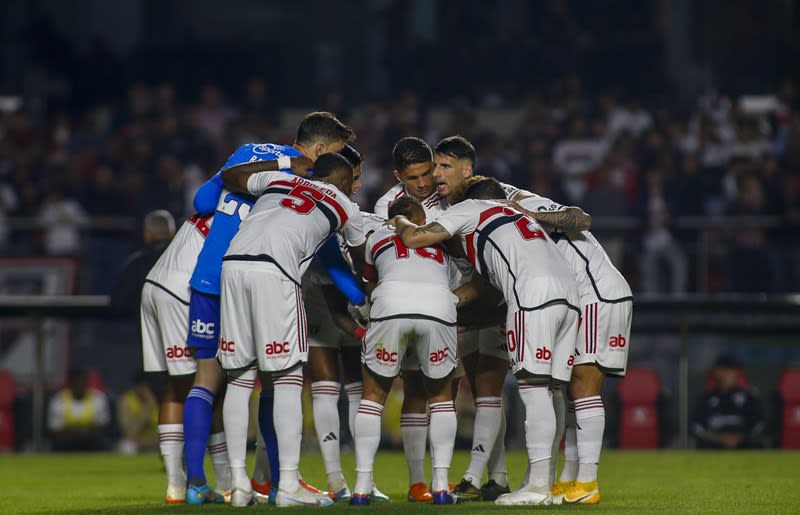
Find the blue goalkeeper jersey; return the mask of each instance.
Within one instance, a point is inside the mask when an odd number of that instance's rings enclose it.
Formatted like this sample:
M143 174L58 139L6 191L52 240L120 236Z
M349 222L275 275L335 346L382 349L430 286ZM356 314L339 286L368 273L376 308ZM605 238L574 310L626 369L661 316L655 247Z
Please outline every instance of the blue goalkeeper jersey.
M190 283L193 289L207 294L220 295L220 283L222 259L239 228L241 222L248 214L256 199L250 195L230 192L220 186L221 181L218 177L222 171L230 167L248 162L277 159L282 156L295 157L303 155L297 150L289 145L261 144L244 144L234 152L216 175L202 186L195 198L195 209L199 212L214 212L212 225L198 258ZM216 199L216 206L210 203L214 200L213 189L219 190Z

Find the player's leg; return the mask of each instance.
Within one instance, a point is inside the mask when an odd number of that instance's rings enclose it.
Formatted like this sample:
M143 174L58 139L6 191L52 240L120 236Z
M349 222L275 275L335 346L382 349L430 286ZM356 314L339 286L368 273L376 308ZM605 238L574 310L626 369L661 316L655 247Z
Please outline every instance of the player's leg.
M429 417L427 411L427 403L422 374L417 370L404 368L402 372L404 397L401 412L400 426L403 443L403 447L408 469L409 485L408 500L414 502L430 502L432 498L425 476L425 457L429 426Z
M184 402L192 383L193 378L191 374L179 376L169 376L166 383L163 398L159 408L158 430L159 434L159 445L167 476L167 496L166 500L168 504L181 504L185 502L186 480L186 475L183 464L183 451L184 441L183 420Z
M477 395L476 400L476 412L474 441L484 442L486 453L474 452L471 457L477 463L469 465L475 469L467 469L482 472L484 466L488 466L488 482L481 486L481 498L485 501L493 501L500 495L509 492L507 471L505 461L505 416L502 404L502 393L504 381L509 369L509 363L507 359L502 359L481 353L476 378Z
M339 380L339 354L338 349L327 346L311 346L309 352L309 366L312 381L311 388L312 393L314 422L321 453L327 475L328 490L335 495L334 500L338 502L349 501L350 493L341 469L340 448L341 437L338 404L342 386Z
M226 503L230 503L231 495L231 474L223 420L223 404L222 400L226 398L227 390L227 382L223 380L217 393L215 405L212 414L211 434L209 436L207 450L215 472L215 490L223 495Z
M434 504L454 504L460 502L458 495L452 494L448 479L448 474L453 454L457 427L457 421L451 384L453 372L456 367L457 341L456 327L433 321L422 320L417 322L417 332L420 336L415 349L420 368L423 375L426 394L430 409L430 431L432 474L431 490Z
M230 461L231 487L231 501L234 506L246 506L253 503L254 495L246 467L247 447L247 428L249 419L250 397L254 388L257 375L257 368L253 365L245 368L228 371L227 387L223 409L223 415L228 453Z
M219 323L219 297L200 293L192 290L189 312L190 324L187 343L192 350L197 361L197 371L184 406L184 454L186 462L188 483L186 502L193 504L223 502L222 496L212 491L208 485L203 467L206 449L211 431L212 414L216 393L222 383L223 373L216 357Z

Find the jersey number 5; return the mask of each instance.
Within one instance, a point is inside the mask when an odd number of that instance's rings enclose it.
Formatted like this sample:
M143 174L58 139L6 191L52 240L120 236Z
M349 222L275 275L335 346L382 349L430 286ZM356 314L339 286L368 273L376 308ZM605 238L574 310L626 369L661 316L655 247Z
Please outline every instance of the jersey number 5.
M292 210L300 214L306 215L312 211L317 206L317 202L322 201L326 196L320 191L304 185L296 185L288 194L289 198L286 198L280 201L281 206Z

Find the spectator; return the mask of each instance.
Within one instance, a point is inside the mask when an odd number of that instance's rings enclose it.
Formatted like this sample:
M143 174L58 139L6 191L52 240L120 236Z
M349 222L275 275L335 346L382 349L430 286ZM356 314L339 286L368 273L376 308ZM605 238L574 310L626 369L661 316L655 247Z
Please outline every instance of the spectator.
M66 385L51 398L48 410L48 423L54 451L89 451L106 450L109 446L109 432L110 414L109 401L105 393L89 387L89 378L86 370L76 368L69 371Z
M136 454L141 451L149 451L157 449L159 444L158 425L158 402L147 381L144 373L140 372L136 376L130 389L125 392L119 400L118 411L118 420L121 436L119 447L121 454Z
M76 200L65 197L59 189L53 188L45 198L37 218L44 231L44 249L48 255L71 256L79 255L81 248L81 229L88 225L88 215Z
M740 363L732 356L722 355L716 361L710 373L710 388L697 397L691 430L697 441L698 448L709 449L737 449L761 447L761 435L764 425L761 409L761 402L757 394L742 378L744 371Z

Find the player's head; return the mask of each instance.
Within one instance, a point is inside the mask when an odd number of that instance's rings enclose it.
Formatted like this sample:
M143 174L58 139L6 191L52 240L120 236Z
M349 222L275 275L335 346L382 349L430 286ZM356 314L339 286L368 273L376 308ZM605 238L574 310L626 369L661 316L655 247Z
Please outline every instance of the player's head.
M144 222L144 240L146 244L162 241L168 241L172 239L176 231L174 218L170 212L166 210L161 209L149 212L145 217Z
M496 179L482 176L471 176L464 183L465 187L460 197L461 200L470 199L483 199L487 200L504 199L506 198L505 192L502 186Z
M314 180L319 180L333 185L347 195L352 197L353 179L353 168L349 161L341 154L332 152L323 154L316 161L314 167Z
M394 216L402 215L412 222L418 225L424 225L426 222L426 218L424 209L420 201L408 195L403 195L389 204L388 212L388 216L391 220Z
M392 154L395 168L394 173L395 177L404 184L407 194L421 200L426 198L434 192L433 177L433 154L431 148L424 140L414 137L405 137L398 141L393 150Z
M467 178L473 175L476 157L475 147L466 139L461 136L457 135L445 138L438 143L434 150L434 182L440 196L449 196L459 190Z
M335 117L331 112L312 112L305 116L298 127L294 146L306 156L314 161L322 154L330 152L339 152L346 143L355 139L355 134L353 130Z
M727 391L731 390L736 386L741 368L741 363L731 355L725 354L718 357L712 370L712 377L716 385L716 388L722 391Z
M352 194L354 195L361 189L361 178L363 157L351 144L344 144L346 145L338 152L349 161L353 168L353 190Z

